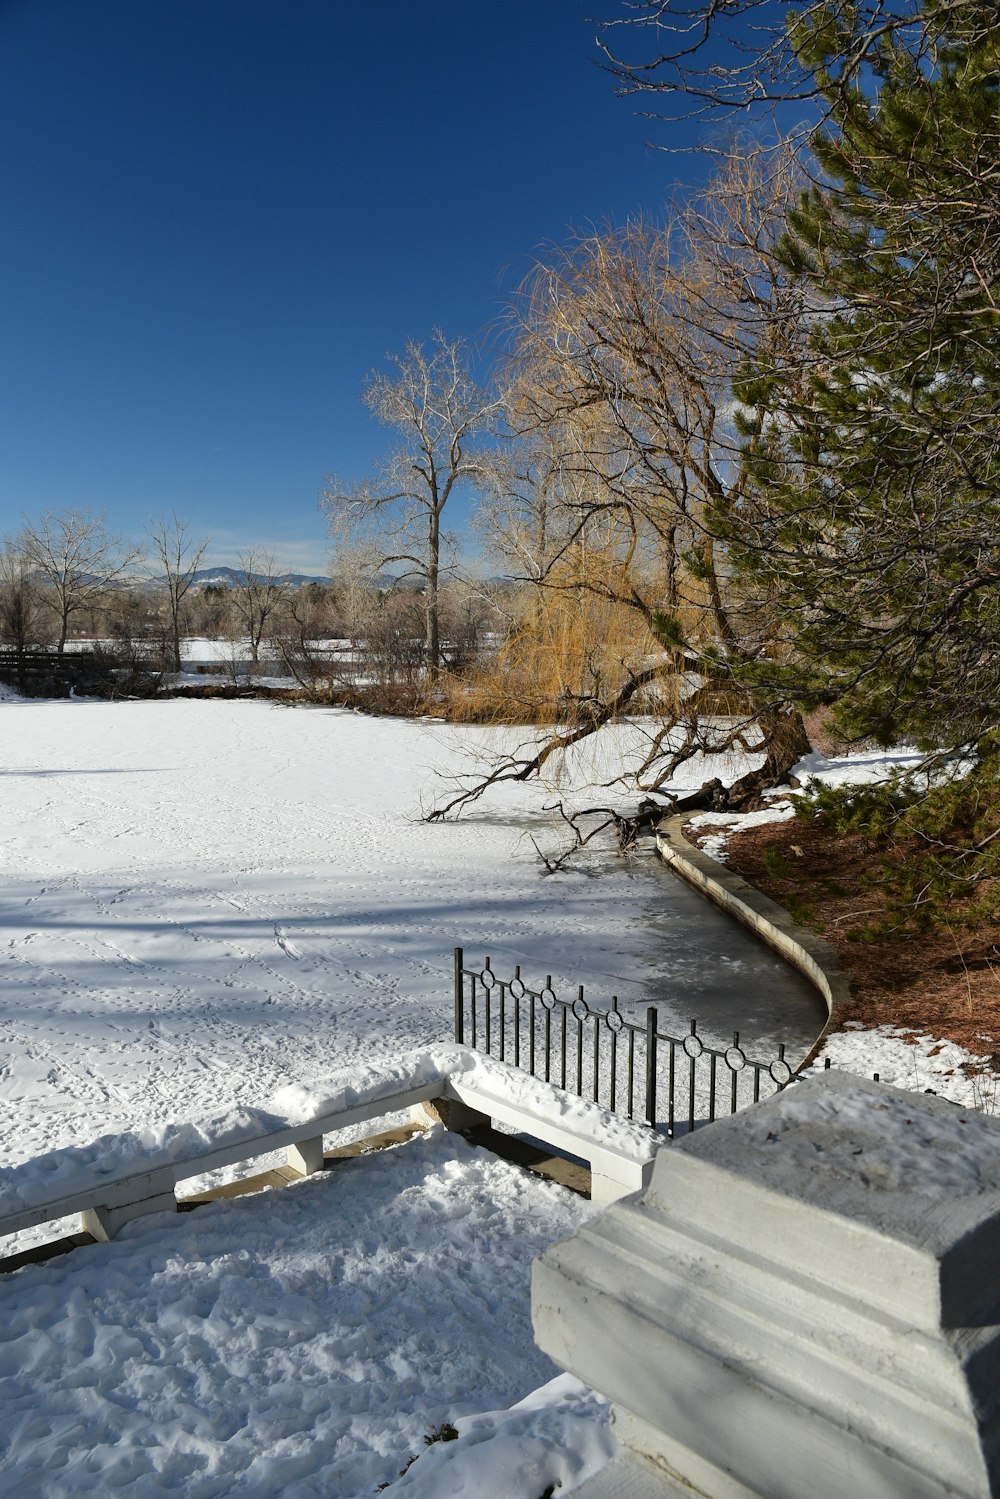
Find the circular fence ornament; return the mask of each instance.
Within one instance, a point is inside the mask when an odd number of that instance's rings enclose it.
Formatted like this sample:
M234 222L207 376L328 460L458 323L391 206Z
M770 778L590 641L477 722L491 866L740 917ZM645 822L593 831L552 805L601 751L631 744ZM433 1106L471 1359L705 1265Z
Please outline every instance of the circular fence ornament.
M515 976L510 982L508 986L509 992L514 999L518 1000L522 998L526 992L524 983L519 976Z
M684 1052L690 1059L695 1060L703 1054L705 1048L703 1043L699 1037L695 1034L690 1034L683 1039L682 1045Z
M734 1045L728 1048L724 1054L725 1061L730 1070L735 1073L740 1071L747 1065L747 1058L741 1047Z
M606 1013L604 1018L606 1026L613 1034L617 1034L624 1028L625 1022L623 1017L618 1010L612 1010Z
M480 975L480 982L487 991L491 989L497 981L495 976L490 968L485 968Z
M573 1003L571 1007L574 1018L581 1022L585 1020L591 1013L587 1004L582 998L578 997Z
M540 996L540 1001L543 1008L548 1011L552 1010L557 1002L555 993L549 985L546 985L541 992Z
M786 1085L791 1079L793 1075L791 1067L782 1059L778 1059L770 1064L768 1071L771 1078L780 1088Z

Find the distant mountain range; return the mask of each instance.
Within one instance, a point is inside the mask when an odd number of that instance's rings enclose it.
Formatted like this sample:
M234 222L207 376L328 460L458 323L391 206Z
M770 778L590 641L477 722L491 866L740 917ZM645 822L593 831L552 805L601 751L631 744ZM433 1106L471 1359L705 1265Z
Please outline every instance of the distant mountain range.
M243 570L225 566L218 566L198 570L193 574L192 587L238 587L245 586L248 574ZM274 576L275 583L297 586L313 583L327 585L332 580L326 576L286 573Z
M195 571L191 585L196 588L218 587L229 588L246 586L247 575L244 570L227 566L216 566ZM419 580L412 574L396 574L380 573L370 580L371 586L383 590L390 590L396 588L420 588ZM274 582L295 587L310 584L328 585L335 580L327 576L286 573L274 575Z
M232 588L246 586L247 571L227 566L215 566L197 570L192 575L192 587L197 588ZM422 585L414 573L394 575L380 572L370 580L371 586L386 591L399 588L419 590ZM154 588L162 587L166 582L165 576L122 577L104 582L110 590ZM311 584L330 585L334 580L328 576L288 572L274 575L273 582L294 587ZM101 583L102 579L98 575L79 573L79 582L90 584ZM41 583L45 578L40 572L33 575Z

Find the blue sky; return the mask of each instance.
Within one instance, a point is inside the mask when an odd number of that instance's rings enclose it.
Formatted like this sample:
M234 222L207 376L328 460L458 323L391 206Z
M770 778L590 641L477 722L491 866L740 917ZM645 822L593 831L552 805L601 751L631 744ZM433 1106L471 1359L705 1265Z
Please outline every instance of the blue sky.
M618 9L588 0L350 0L0 0L0 536L48 507L105 510L111 527L137 534L149 512L176 511L213 542L209 558L227 562L245 543L267 544L288 567L323 573L329 552L316 500L326 472L359 479L388 439L360 402L364 377L391 352L441 326L447 334L486 339L532 257L576 228L663 209L685 164L645 145L665 129L642 119L595 64L593 13Z

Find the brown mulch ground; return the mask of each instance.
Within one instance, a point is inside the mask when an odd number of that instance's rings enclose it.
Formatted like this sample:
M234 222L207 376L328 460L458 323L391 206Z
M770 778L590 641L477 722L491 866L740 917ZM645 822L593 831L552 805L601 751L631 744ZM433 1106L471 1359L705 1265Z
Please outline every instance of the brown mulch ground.
M907 1027L961 1044L974 1053L991 1055L994 1067L1000 1066L1000 930L994 927L972 931L958 926L897 938L861 939L860 931L878 918L883 908L878 889L871 881L877 873L877 859L859 835L846 836L830 832L811 820L795 819L731 834L728 829L715 829L729 835L725 863L832 945L851 981L852 1001L837 1011L836 1027L852 1020L870 1026L885 1024ZM693 843L712 830L703 826L685 831ZM770 869L764 858L771 849Z

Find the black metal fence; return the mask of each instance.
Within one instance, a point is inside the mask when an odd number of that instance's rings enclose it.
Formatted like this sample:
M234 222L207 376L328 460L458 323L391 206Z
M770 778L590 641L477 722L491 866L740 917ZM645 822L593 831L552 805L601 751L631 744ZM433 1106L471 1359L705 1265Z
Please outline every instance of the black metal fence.
M720 1049L703 1043L693 1019L687 1036L673 1036L660 1030L657 1007L647 1006L643 1020L628 1019L613 996L608 1010L595 1009L586 1001L582 984L572 1001L558 997L548 976L540 989L532 989L522 978L519 964L508 979L495 974L488 956L480 969L466 966L462 948L454 949L454 1028L456 1041L493 1056L550 1083L673 1136L688 1132L698 1124L726 1116L785 1088L794 1075L782 1044L770 1062L747 1056L735 1032L732 1045Z

